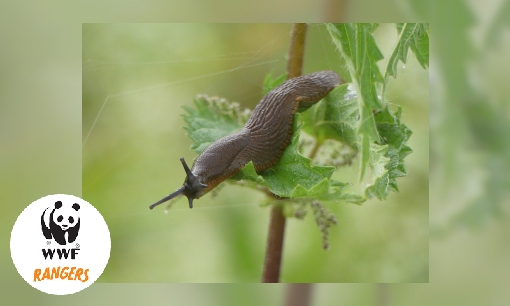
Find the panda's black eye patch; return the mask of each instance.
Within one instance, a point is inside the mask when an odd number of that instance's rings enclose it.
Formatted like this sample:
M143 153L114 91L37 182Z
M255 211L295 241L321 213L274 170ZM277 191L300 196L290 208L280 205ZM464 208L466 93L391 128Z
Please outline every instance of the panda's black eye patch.
M71 215L68 220L70 224L73 224L74 223L74 219Z
M60 222L63 220L63 215L62 217L61 215L57 217L57 221Z

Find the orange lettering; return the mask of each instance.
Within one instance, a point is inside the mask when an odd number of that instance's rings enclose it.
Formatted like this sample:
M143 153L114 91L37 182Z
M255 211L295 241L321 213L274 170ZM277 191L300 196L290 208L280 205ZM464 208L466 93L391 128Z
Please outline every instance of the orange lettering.
M77 267L72 267L68 275L67 279L69 280L73 280L73 278L72 278L74 275L76 268Z
M51 280L52 279L56 278L55 279L59 277L60 270L60 266L55 268L52 268Z
M85 278L86 279L82 280L82 282L86 282L89 278L87 274L87 273L89 270L90 269L86 269L84 272Z
M85 269L77 267L63 267L57 266L59 267L46 267L43 272L40 268L34 270L34 275L33 282L48 280L58 279L59 278L63 280L78 280L82 282L85 282L89 280L89 276L88 275L89 269Z
M68 267L63 267L61 271L60 278L63 280L67 278L68 274L68 273L64 271L66 271L70 268Z
M51 279L51 276L49 267L47 267L44 272L42 278L42 280L49 279Z
M34 272L34 282L39 281L41 281L40 277L41 273L41 269L35 269Z
M76 280L76 279L80 280L82 273L83 275L83 270L82 268L78 268L76 272L74 280Z

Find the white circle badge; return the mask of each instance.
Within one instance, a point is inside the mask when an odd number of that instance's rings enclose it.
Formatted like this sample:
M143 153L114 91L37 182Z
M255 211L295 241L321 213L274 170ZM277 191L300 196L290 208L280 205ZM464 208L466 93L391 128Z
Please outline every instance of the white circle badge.
M36 289L49 294L62 295L75 293L86 288L96 281L104 270L109 259L111 246L110 235L108 228L101 214L90 204L79 197L63 194L56 194L43 197L30 204L19 216L14 225L11 235L10 247L12 259L17 270L24 280Z

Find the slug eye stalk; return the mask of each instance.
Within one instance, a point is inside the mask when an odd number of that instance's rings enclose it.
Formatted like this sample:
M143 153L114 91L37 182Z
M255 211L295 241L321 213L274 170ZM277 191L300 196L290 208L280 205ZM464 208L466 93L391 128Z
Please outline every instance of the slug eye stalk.
M207 185L200 183L198 177L194 175L186 163L184 158L180 158L180 160L186 173L186 178L184 184L179 189L158 201L151 205L150 206L150 210L157 206L176 197L181 195L185 195L188 199L190 209L193 208L193 199L198 198L196 193L200 194L203 189L207 188Z

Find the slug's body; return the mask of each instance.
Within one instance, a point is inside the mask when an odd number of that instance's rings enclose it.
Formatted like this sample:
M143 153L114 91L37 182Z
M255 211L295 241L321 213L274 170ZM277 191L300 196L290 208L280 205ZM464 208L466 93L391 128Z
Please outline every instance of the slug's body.
M211 190L224 180L234 175L248 163L252 160L255 170L259 173L275 165L280 158L283 151L291 141L294 114L298 111L305 110L323 98L338 85L342 83L340 77L332 71L321 71L288 80L265 95L256 107L246 125L239 131L221 138L210 145L195 160L191 170L187 166L183 158L181 160L187 176L183 186L178 190L150 206L152 208L177 196L183 194L188 198L190 208L192 208L193 199L197 199Z

